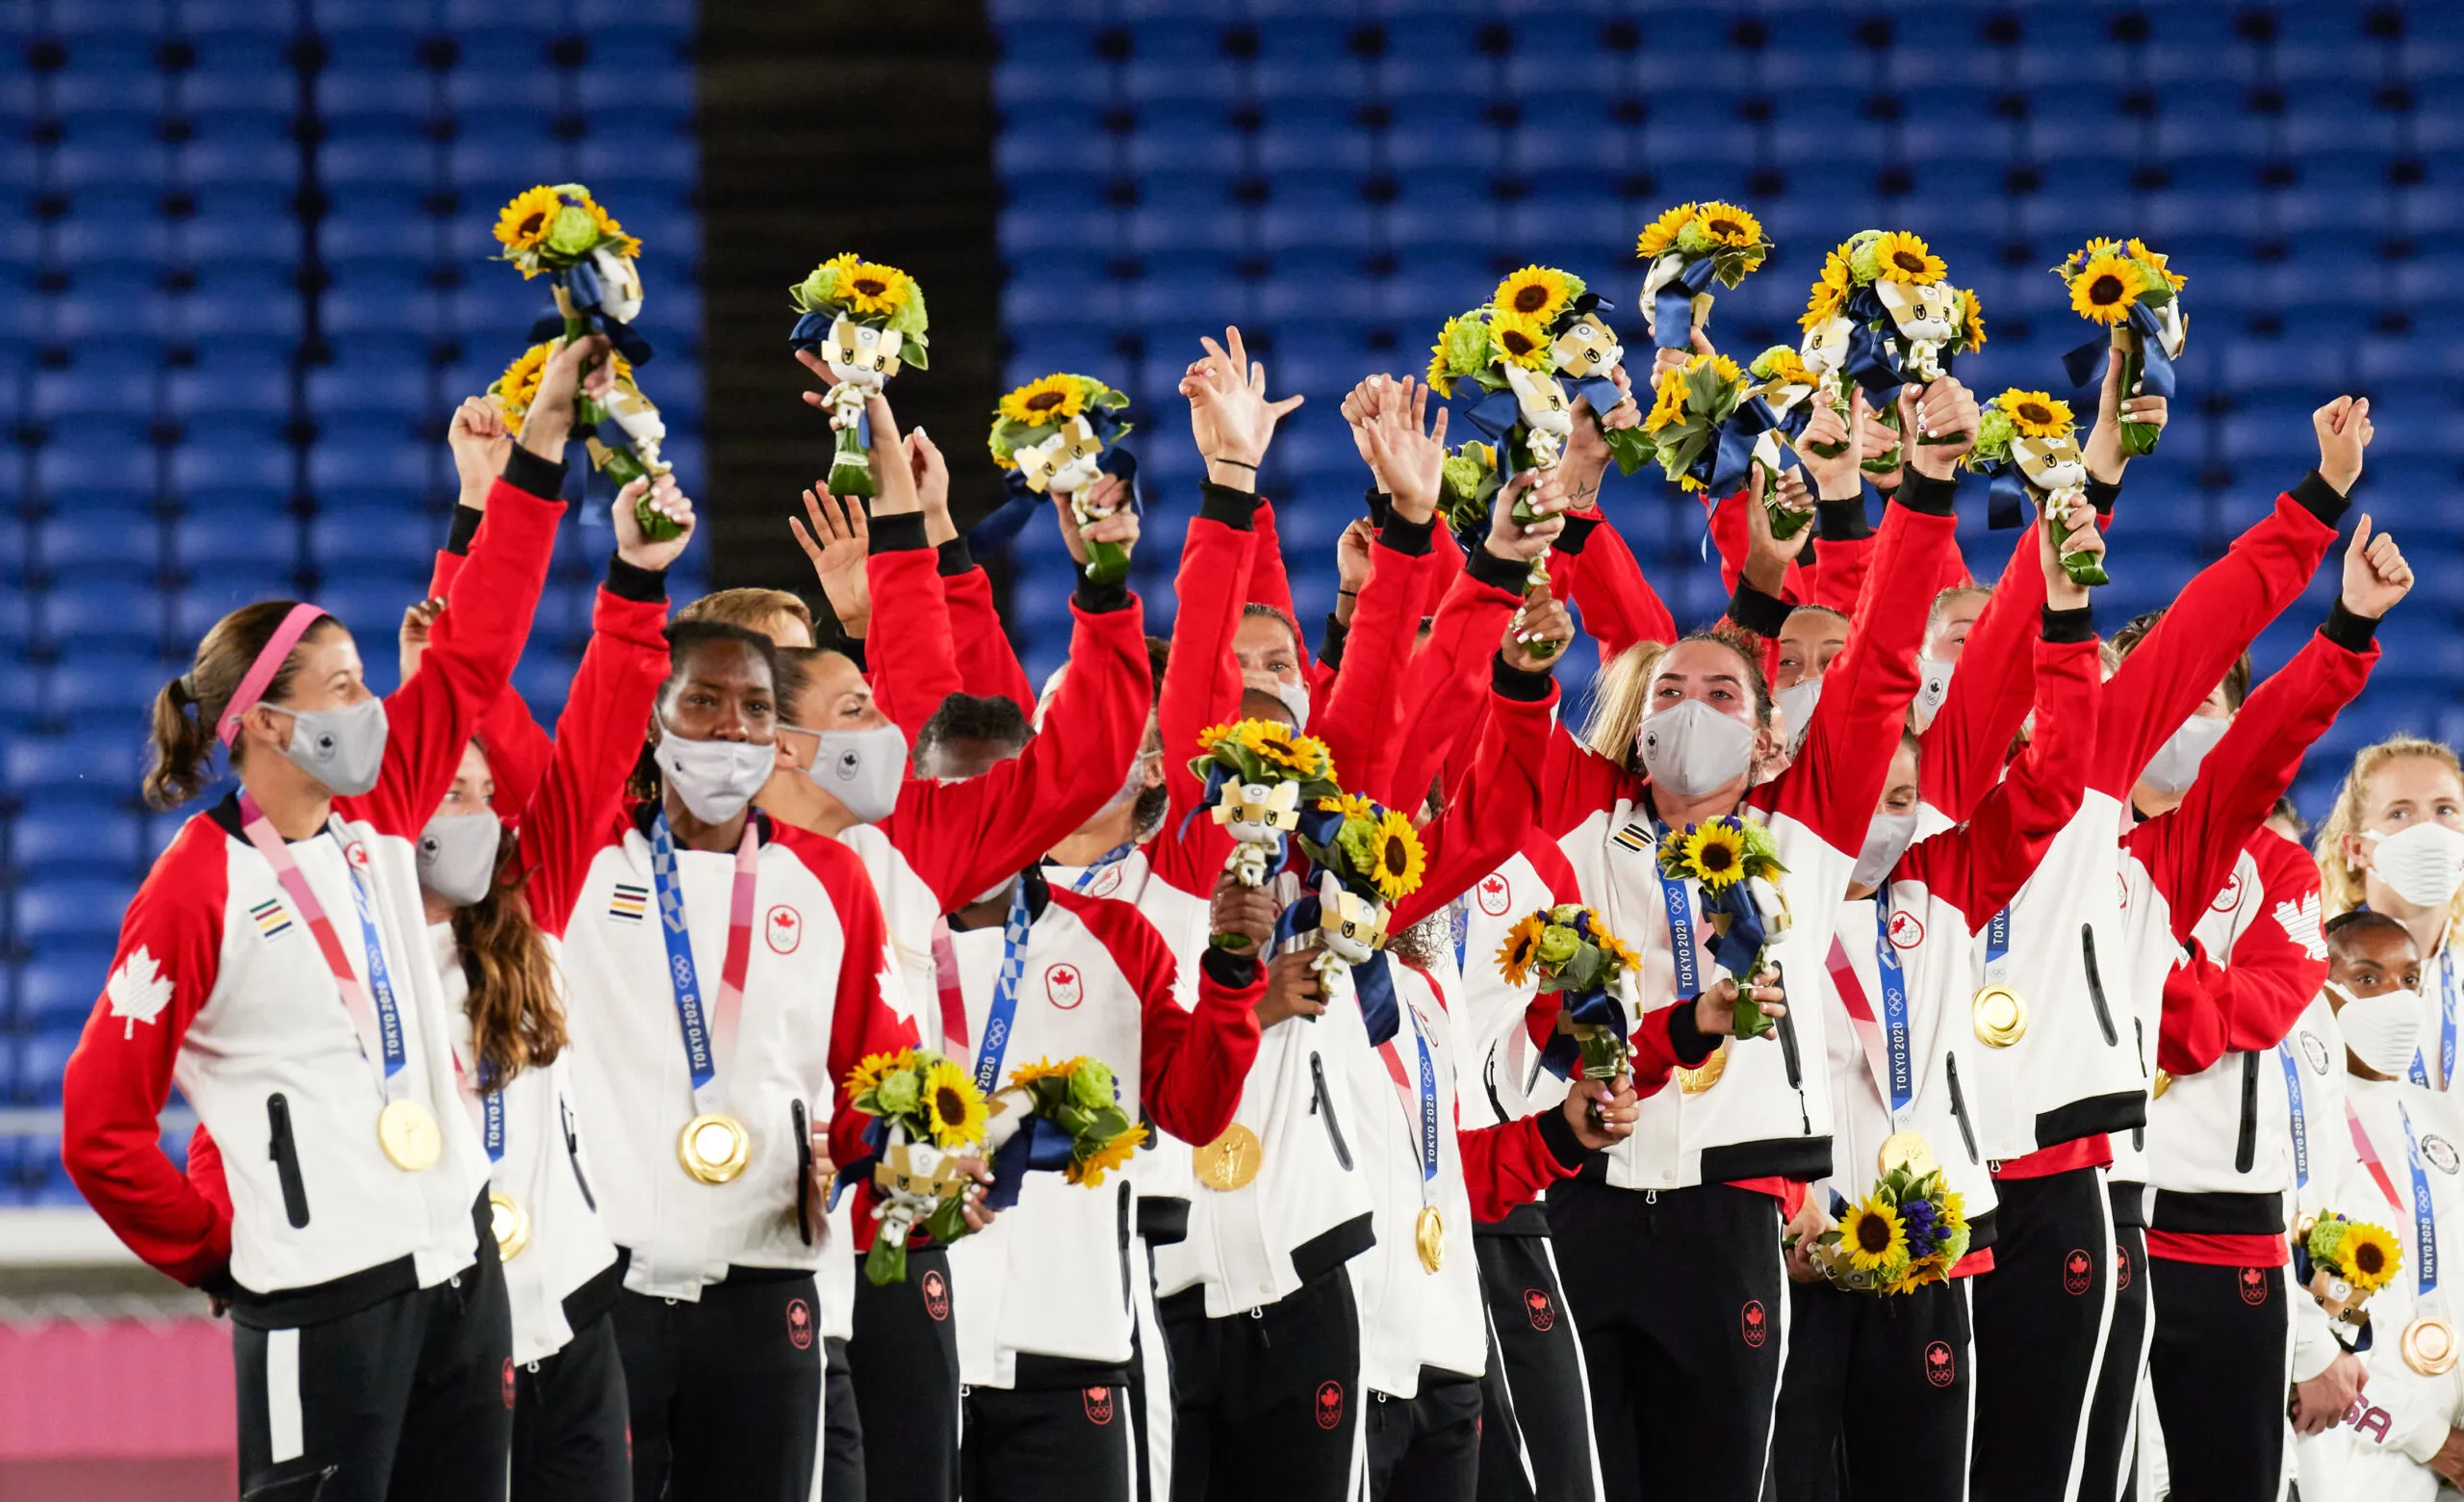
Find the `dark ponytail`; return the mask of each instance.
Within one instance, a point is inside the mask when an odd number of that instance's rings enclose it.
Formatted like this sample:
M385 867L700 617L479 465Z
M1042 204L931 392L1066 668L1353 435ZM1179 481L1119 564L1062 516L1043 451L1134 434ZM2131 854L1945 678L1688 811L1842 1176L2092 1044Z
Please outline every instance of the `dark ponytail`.
M517 840L502 839L489 892L476 903L455 909L451 923L469 989L464 1004L484 1078L491 1089L500 1089L526 1068L551 1065L567 1043L566 1022L553 965L526 897L526 874L517 858Z
M151 712L152 760L141 786L144 798L153 808L168 810L194 797L205 785L218 721L248 671L298 602L278 600L253 603L230 612L210 629L197 646L191 670L166 685L156 697ZM262 701L275 703L288 696L295 665L295 652L268 684ZM303 645L335 622L330 616L321 616L300 638Z

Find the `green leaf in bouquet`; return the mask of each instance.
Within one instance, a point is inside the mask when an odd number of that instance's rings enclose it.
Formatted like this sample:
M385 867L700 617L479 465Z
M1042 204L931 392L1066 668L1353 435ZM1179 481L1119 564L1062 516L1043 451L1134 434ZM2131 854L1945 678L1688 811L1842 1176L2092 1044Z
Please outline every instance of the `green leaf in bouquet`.
M1654 441L1638 427L1627 428L1604 429L1604 434L1608 450L1622 476L1630 477L1651 461L1656 451Z
M840 497L874 497L879 492L871 471L868 453L856 427L852 425L838 431L827 486L832 492Z
M1791 508L1766 500L1766 511L1770 519L1771 533L1776 540L1786 541L1800 534L1811 521L1814 513L1810 509ZM1778 474L1772 474L1770 491L1776 495L1779 478Z
M907 1253L903 1244L894 1244L887 1235L879 1235L866 1256L864 1271L867 1281L877 1286L905 1282L907 1277Z
M923 1230L935 1243L946 1246L970 1233L972 1229L965 1220L963 1211L965 1193L962 1189L959 1194L943 1199L921 1224Z
M1601 984L1604 967L1602 951L1596 946L1583 944L1566 963L1563 974L1567 988L1578 992L1587 992Z

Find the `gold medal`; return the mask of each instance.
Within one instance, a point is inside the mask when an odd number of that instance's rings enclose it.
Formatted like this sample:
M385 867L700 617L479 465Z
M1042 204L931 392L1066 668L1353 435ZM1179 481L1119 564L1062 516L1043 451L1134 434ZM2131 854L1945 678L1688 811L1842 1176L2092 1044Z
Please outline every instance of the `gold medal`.
M1936 1170L1939 1166L1931 1146L1922 1135L1913 1131L1899 1131L1886 1138L1881 1146L1878 1155L1880 1173L1888 1175L1904 1167L1912 1177L1921 1177Z
M2160 1069L2154 1074L2150 1095L2150 1100L2161 1100L2169 1088L2172 1081L2171 1076L2166 1072Z
M530 1236L530 1224L526 1212L508 1195L492 1189L489 1195L489 1209L492 1234L499 1248L500 1260L509 1260L520 1255L527 1246Z
M382 1152L395 1166L406 1172L421 1172L433 1164L442 1152L441 1129L433 1114L424 1104L405 1099L389 1101L378 1117L377 1133Z
M2400 1349L2405 1363L2418 1374L2430 1377L2442 1376L2455 1367L2459 1356L2454 1329L2442 1317L2425 1315L2416 1318L2403 1329L2400 1342Z
M2000 985L1989 985L1976 992L1972 999L1972 1027L1977 1040L1989 1047L1998 1049L2011 1047L2025 1035L2027 1024L2027 1011L2023 1000L2013 989Z
M1193 1168L1198 1181L1208 1189L1226 1193L1244 1188L1254 1180L1262 1165L1262 1147L1253 1130L1236 1121L1216 1140L1193 1149Z
M685 1172L699 1182L715 1185L729 1182L740 1175L750 1160L750 1135L740 1122L723 1113L706 1113L693 1118L680 1132L677 1154Z
M1419 1211L1415 1228L1415 1242L1417 1254L1424 1271L1433 1274L1439 1270L1444 1256L1445 1235L1442 1218L1435 1206L1424 1205Z
M1691 1069L1679 1069L1674 1072L1681 1092L1687 1095L1699 1095L1711 1089L1722 1077L1728 1054L1728 1042L1724 1039L1721 1046L1700 1065Z

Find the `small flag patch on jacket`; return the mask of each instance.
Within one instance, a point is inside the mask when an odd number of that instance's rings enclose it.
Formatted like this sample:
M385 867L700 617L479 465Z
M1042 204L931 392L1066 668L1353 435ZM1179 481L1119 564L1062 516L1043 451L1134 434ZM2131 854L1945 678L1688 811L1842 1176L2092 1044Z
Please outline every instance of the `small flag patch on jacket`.
M609 908L610 917L639 921L647 910L650 894L648 887L619 883L614 886Z
M1639 852L1650 848L1653 842L1648 827L1640 822L1630 822L1612 837L1612 842L1630 850Z
M277 897L270 899L249 909L250 914L257 923L262 936L270 940L294 927L290 914Z

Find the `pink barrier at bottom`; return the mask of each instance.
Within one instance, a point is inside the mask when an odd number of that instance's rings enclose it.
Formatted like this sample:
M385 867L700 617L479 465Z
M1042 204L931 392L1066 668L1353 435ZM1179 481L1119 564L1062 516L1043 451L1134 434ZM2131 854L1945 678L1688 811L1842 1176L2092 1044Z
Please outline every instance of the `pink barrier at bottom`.
M235 1398L229 1326L202 1318L152 1324L125 1319L88 1325L61 1320L23 1326L0 1325L0 1463L73 1459L229 1457L236 1454Z

